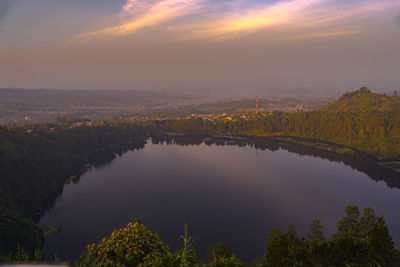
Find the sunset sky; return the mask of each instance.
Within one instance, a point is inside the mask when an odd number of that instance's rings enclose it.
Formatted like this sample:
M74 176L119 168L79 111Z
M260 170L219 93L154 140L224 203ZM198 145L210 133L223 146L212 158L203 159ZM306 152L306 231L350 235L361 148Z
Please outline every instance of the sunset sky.
M366 85L372 88L400 88L400 0L181 0L0 0L0 87L87 89L133 89L137 90L194 89L226 89L239 90L275 88L356 88Z

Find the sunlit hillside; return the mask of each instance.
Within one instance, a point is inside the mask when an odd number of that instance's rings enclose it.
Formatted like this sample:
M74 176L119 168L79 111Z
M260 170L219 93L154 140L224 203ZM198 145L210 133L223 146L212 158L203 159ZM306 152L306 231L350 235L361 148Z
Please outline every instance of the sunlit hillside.
M374 93L370 90L365 87L353 92L349 92L343 95L337 100L328 105L321 109L327 111L327 110L343 112L354 112L377 111L400 111L400 97L397 96L397 92L392 95L380 94Z

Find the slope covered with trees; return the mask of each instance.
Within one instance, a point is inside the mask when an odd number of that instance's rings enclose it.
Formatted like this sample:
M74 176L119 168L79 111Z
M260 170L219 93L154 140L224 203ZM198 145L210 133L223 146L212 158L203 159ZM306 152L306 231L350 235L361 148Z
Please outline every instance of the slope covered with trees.
M187 134L232 135L252 135L279 138L287 136L327 141L354 148L381 159L400 159L400 97L375 94L363 88L355 92L346 94L331 104L317 111L289 113L278 112L266 113L250 118L245 118L238 116L226 119L218 119L214 121L199 119L165 120L153 121L152 126L154 130Z
M382 111L392 111L400 112L400 98L396 95L390 95L373 93L373 92L365 87L355 91L349 92L344 94L338 99L332 103L322 108L321 110L329 111L344 112L359 112Z
M18 245L30 252L42 245L42 231L36 224L41 215L52 205L57 196L61 194L65 182L72 176L79 174L87 162L92 152L111 144L134 141L143 145L147 136L143 127L138 125L106 125L98 127L88 127L72 128L49 131L49 125L34 125L27 127L0 127L0 248L0 252L16 251Z

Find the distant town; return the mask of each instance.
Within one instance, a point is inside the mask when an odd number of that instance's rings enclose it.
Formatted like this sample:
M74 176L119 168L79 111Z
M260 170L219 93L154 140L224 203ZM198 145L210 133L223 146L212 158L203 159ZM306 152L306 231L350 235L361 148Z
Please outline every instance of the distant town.
M329 103L334 98L317 96L278 96L262 97L216 94L207 92L201 93L192 92L188 93L127 91L97 90L58 90L36 89L13 89L0 89L0 125L24 125L36 123L67 121L73 122L70 126L75 127L86 125L91 126L100 121L120 119L125 120L175 119L184 118L200 118L211 120L224 118L229 120L233 116L240 116L245 119L256 113L266 113L275 111L294 112L315 110Z

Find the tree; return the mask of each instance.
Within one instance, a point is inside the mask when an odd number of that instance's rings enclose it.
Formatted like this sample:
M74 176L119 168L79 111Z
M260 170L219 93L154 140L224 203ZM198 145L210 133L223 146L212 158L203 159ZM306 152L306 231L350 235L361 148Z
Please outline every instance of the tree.
M299 239L296 234L294 226L289 226L287 232L288 233L282 233L280 229L276 228L272 228L269 233L267 239L265 246L265 252L264 256L265 262L267 266L289 266L298 265L305 259L301 256L305 254L303 252L304 246L302 246L302 240Z
M153 263L153 266L158 267L183 267L202 266L200 262L197 258L197 255L193 245L193 239L189 236L188 231L187 224L184 227L184 235L181 237L183 241L183 247L175 252L173 254L169 252L164 256L160 258Z
M323 231L323 227L321 221L319 220L314 220L311 224L309 228L310 232L307 236L307 240L312 243L318 243L325 242L326 240L326 239L322 231Z
M337 235L342 236L348 236L354 238L359 238L360 236L360 231L359 218L360 214L358 206L348 206L346 209L346 216L339 221L337 227Z
M232 252L232 250L230 246L222 242L221 242L217 244L209 247L208 252L208 256L207 254L206 260L208 263L207 267L208 266L213 267L229 267L244 266L242 262L238 259L236 257Z
M275 228L270 230L265 247L265 251L264 258L256 263L263 266L374 266L399 266L400 261L399 253L394 247L393 241L383 218L376 215L372 208L366 208L362 217L360 214L358 206L347 206L345 217L338 222L337 232L329 241L325 238L322 232L322 225L320 221L314 220L310 226L310 232L305 239L299 239L296 235L294 228L290 227L286 233L282 233L279 229Z
M209 262L219 258L228 258L232 256L232 250L230 246L222 242L212 246L209 246L208 251L208 253L206 259Z
M78 266L151 266L158 260L168 253L168 247L159 239L158 235L150 231L139 220L133 224L129 223L126 228L113 231L109 237L105 238L98 242L87 246L86 250L80 258L78 262Z

